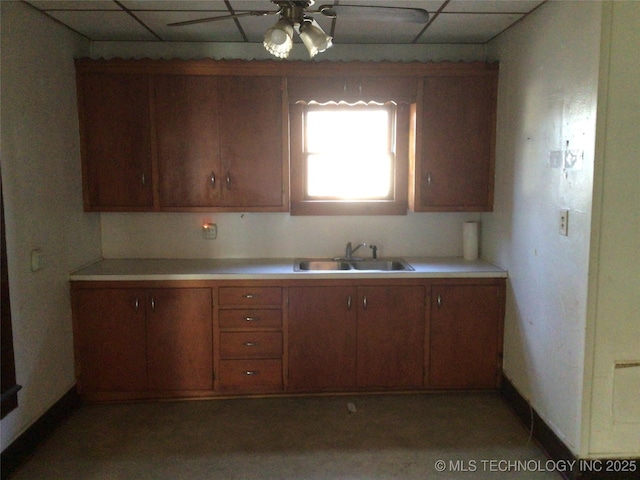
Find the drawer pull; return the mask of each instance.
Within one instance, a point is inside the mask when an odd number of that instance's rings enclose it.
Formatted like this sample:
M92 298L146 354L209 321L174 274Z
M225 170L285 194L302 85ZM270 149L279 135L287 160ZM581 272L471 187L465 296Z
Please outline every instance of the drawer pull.
M244 342L243 345L249 347L258 346L258 342Z
M248 322L253 322L259 320L255 317L245 317L245 319L244 320Z
M246 294L245 293L244 298L250 299L254 298L254 294L248 293L250 294Z
M245 375L250 376L258 375L259 373L259 371L252 370L250 371L245 371Z

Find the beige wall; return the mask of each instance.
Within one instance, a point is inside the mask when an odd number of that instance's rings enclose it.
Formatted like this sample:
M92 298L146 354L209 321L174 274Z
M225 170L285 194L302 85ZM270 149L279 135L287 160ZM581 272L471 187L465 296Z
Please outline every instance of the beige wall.
M546 422L574 453L581 452L582 406L592 190L595 140L601 6L598 2L549 2L491 44L490 57L500 61L495 213L482 215L485 256L509 271L504 351L504 373ZM559 212L569 208L569 236L559 235ZM576 164L560 164L556 160L563 150L579 152Z
M588 334L585 380L585 418L583 425L584 454L595 457L640 456L640 304L638 297L640 290L640 97L640 56L640 2L618 1L605 4L604 8L600 80L601 84L598 112L598 133L594 190L592 243L589 291Z
M99 216L82 213L79 147L73 55L87 55L88 43L23 3L1 1L1 10L1 161L7 240L8 260L17 382L24 387L18 394L19 407L2 420L2 450L74 385L74 377L72 328L67 273L100 255ZM44 255L45 267L37 272L30 271L30 250L40 248Z

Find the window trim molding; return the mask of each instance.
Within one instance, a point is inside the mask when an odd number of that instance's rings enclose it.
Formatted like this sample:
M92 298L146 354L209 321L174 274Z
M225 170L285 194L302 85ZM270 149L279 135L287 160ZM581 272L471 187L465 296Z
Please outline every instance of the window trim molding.
M410 125L413 120L410 105L406 103L398 103L396 114L396 140L393 187L393 198L386 200L340 200L308 199L305 194L305 171L303 146L304 138L304 103L292 103L289 110L290 132L290 157L291 161L290 178L290 212L291 216L302 215L406 215L408 210L408 189L410 134Z

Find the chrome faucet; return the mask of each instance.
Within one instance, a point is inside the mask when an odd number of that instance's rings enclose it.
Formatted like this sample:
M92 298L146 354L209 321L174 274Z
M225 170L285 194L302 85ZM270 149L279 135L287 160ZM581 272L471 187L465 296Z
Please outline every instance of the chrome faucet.
M366 247L366 243L362 243L353 248L351 242L348 242L346 246L346 250L345 255L346 259L352 259L354 254L358 249L362 247Z

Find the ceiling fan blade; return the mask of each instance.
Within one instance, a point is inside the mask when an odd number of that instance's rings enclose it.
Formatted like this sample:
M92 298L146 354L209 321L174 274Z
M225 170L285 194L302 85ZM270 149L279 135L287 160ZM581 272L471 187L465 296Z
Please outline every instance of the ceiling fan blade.
M249 11L251 12L246 12L228 15L217 16L179 22L167 24L170 27L191 25L195 24L212 22L215 21L235 18L249 16L263 16L277 14L280 12L276 11Z
M386 21L416 23L426 24L429 19L429 14L425 9L416 8L377 6L355 5L323 5L318 8L318 12L328 17L335 18L339 16L348 16L352 18L357 18L376 21Z

